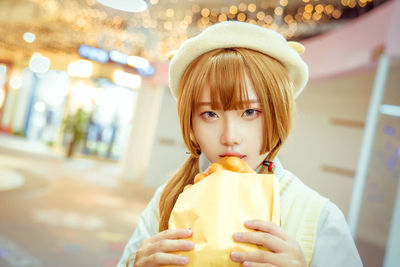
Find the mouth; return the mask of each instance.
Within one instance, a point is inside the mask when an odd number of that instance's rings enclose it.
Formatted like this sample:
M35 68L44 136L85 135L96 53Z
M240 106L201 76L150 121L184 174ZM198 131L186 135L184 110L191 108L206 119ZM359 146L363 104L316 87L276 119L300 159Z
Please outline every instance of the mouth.
M237 157L243 160L247 158L247 156L242 154L236 153L224 153L219 155L220 158L227 157Z

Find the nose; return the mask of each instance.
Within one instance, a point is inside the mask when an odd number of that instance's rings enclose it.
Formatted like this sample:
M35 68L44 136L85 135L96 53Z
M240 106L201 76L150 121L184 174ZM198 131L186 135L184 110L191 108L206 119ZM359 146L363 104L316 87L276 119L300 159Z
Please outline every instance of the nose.
M221 144L225 146L235 146L240 144L242 140L241 136L240 135L238 127L235 122L227 118L224 122L222 133L220 137Z

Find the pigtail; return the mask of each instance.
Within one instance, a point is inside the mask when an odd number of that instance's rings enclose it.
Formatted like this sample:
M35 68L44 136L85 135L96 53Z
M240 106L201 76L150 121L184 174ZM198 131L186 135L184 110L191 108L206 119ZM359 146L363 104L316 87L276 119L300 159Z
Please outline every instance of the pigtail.
M183 190L185 186L189 184L193 184L194 177L199 171L199 157L191 155L187 161L184 164L169 181L162 192L159 204L159 212L160 216L159 225L159 230L160 232L168 229L168 224L171 213L177 199L179 195Z

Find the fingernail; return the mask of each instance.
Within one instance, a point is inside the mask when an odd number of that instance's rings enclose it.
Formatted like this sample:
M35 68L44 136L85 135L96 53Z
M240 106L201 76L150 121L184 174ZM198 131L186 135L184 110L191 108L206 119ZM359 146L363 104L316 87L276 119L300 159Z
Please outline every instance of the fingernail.
M232 252L231 255L232 259L236 260L240 260L240 253L238 252Z
M245 267L250 267L251 265L251 263L249 262L244 262L243 265Z
M192 248L194 245L194 243L190 241L185 241L184 244L185 247L188 248Z
M179 257L179 262L182 264L187 264L189 261L190 260L186 257L182 256Z
M234 233L234 238L236 239L240 239L242 237L242 233L239 232L235 232L237 233Z
M253 225L253 221L252 220L249 220L245 221L245 224L248 226L252 226Z
M190 229L186 229L184 230L185 234L192 234L192 230Z

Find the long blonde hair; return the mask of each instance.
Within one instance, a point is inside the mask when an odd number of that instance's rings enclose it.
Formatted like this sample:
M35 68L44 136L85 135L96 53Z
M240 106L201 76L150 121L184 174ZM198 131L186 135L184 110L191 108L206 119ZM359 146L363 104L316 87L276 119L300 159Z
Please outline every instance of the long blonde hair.
M246 84L246 75L250 81L259 99L263 112L264 128L262 148L260 154L268 153L265 160L270 161L274 159L288 135L291 127L294 104L294 98L292 92L293 85L289 78L286 68L277 60L262 53L246 48L223 48L210 51L196 58L188 67L182 77L178 90L177 103L182 135L185 143L191 154L189 158L169 181L162 192L159 204L160 217L159 224L159 232L168 229L168 222L174 205L179 195L187 184L193 183L194 176L199 172L199 156L200 148L194 137L191 120L193 107L199 102L202 89L208 84L210 88L211 105L213 109L220 108L227 110L240 108L241 109L249 105ZM268 173L267 167L263 166L258 173Z

